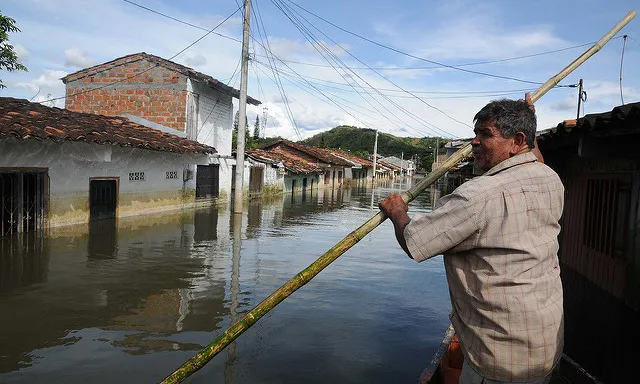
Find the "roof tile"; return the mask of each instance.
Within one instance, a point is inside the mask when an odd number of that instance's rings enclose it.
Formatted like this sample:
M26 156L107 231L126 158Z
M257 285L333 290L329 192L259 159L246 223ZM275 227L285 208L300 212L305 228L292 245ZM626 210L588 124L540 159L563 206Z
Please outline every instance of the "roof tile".
M124 147L142 148L159 151L182 153L196 152L201 153L216 153L215 148L171 134L163 132L132 122L125 118L116 118L100 115L75 112L63 109L48 107L38 103L33 103L23 99L0 97L0 138L7 136L13 136L25 140L35 139L39 140L48 139L57 142L65 140L72 141L80 141L105 145L118 145Z

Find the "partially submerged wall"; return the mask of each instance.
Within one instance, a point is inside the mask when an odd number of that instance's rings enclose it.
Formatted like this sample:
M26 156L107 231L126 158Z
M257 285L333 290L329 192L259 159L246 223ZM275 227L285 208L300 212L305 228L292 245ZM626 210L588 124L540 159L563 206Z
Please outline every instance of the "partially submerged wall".
M117 181L117 217L123 217L182 208L186 205L193 205L195 198L195 178L183 182L183 171L191 164L208 164L207 156L202 154L180 154L122 147L118 146L98 145L79 142L26 141L11 138L0 141L0 162L4 170L38 168L47 170L48 180L48 209L47 222L50 227L55 226L86 223L89 219L89 197L90 179L112 179Z

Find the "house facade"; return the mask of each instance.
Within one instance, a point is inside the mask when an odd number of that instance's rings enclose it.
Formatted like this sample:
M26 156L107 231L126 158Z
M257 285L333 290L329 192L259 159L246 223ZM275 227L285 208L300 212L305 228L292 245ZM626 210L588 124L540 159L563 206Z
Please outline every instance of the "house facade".
M552 129L539 133L538 142L546 163L560 175L566 190L565 207L562 223L563 230L560 254L562 262L617 299L640 312L640 220L640 155L635 147L640 135L640 102L614 108L611 112L587 115L579 120L568 120Z
M209 157L209 164L199 169L207 180L213 179L217 180L218 189L197 197L204 198L218 197L227 199L231 197L233 167L235 163L232 151L233 98L239 98L239 91L209 76L182 65L143 52L126 56L70 74L62 79L66 86L66 108L72 111L114 116L124 116L140 124L166 131L215 148L217 153ZM258 100L248 97L247 104L260 105Z
M320 181L324 174L323 168L312 163L295 156L288 152L284 151L257 149L247 149L247 158L270 165L277 170L277 180L275 188L280 188L280 192L289 193L308 192L313 193L321 186Z
M179 208L194 204L198 186L194 175L198 168L209 166L209 156L216 153L214 148L191 140L136 124L126 119L74 112L14 98L0 98L0 227L2 235L46 229L46 227L86 223L95 219L124 217Z
M343 186L346 171L355 165L351 162L332 154L330 150L313 147L280 139L268 145L261 147L261 149L271 153L279 153L291 159L298 163L304 163L312 165L321 169L323 174L317 178L317 183L324 188L339 188ZM295 184L290 187L294 190L296 186L293 177L291 180Z

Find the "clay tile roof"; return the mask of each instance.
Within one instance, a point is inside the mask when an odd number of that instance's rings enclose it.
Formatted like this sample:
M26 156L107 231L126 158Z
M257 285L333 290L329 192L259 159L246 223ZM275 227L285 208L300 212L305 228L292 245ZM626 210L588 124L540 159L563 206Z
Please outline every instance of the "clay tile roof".
M336 156L343 158L353 163L359 164L360 166L367 167L372 167L373 165L373 161L360 156L336 150L330 150L330 152Z
M307 154L325 163L334 165L352 167L353 163L342 158L332 154L330 150L308 146L303 144L295 143L284 139L280 139L261 148L268 151L278 147L289 147Z
M0 138L12 136L24 140L40 140L49 139L56 142L65 140L70 141L79 141L104 145L116 145L160 151L183 153L193 152L204 153L216 153L215 148L187 139L140 125L121 117L113 117L69 111L64 109L48 107L38 103L33 103L23 99L0 97Z
M78 80L88 76L93 76L101 72L117 67L142 60L146 60L153 63L186 76L191 79L202 82L213 88L220 90L231 95L236 98L239 98L239 90L229 86L210 76L185 66L145 52L140 52L115 59L111 61L84 69L68 75L62 78L63 83ZM261 105L260 101L247 95L247 103L254 105Z
M322 173L323 169L318 166L292 154L273 151L267 151L260 149L247 149L246 152L247 156L263 162L282 163L287 170L293 173L300 174Z

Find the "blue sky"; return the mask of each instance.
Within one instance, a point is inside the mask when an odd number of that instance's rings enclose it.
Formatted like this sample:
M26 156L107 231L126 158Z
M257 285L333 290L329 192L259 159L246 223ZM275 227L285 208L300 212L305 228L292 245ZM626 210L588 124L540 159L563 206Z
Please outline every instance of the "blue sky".
M295 140L344 124L373 128L401 136L471 137L473 114L489 101L500 97L519 98L561 70L639 4L635 1L537 1L533 2L453 0L447 1L313 0L253 0L249 94L264 102L263 106L247 110L250 123L267 113L267 136L280 136ZM4 0L0 12L15 19L21 32L9 36L29 72L0 73L5 86L0 95L43 101L65 95L61 77L85 67L142 51L169 59L237 10L240 5L234 0L131 0L138 4L196 26L200 29L163 17L122 0ZM232 78L240 59L242 18L239 11L219 28L199 42L172 60L239 87L238 75ZM570 85L583 78L587 95L584 113L606 112L621 103L619 76L623 39L619 36L561 83ZM622 95L625 103L640 101L640 17L635 18L619 35L628 34L624 56ZM577 89L564 87L553 89L536 104L540 130L576 116ZM426 60L485 74L471 73L435 65ZM48 103L64 107L64 99Z

